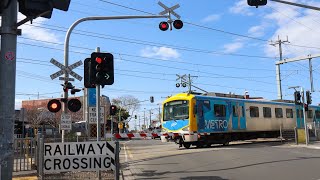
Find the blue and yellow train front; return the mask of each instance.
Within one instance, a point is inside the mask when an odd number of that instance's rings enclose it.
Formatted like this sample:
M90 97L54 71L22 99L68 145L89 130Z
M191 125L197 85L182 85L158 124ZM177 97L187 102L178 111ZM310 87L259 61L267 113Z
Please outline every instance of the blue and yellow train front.
M195 105L196 103L195 96L191 94L181 93L183 94L178 94L167 99L163 103L162 125L162 129L163 133L172 134L170 133L179 134L173 137L177 144L182 142L176 142L183 140L185 143L189 143L191 146L191 142L197 142L198 138L197 134L192 133L197 131L196 112ZM171 136L163 136L160 138L164 141L173 136Z

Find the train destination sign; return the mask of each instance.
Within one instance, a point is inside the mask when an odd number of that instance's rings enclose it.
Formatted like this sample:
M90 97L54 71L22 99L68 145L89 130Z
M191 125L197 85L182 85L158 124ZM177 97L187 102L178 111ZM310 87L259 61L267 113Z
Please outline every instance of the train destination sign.
M44 172L55 172L78 171L103 170L109 170L114 169L113 158L114 160L114 155L112 146L107 142L99 141L101 142L81 142L59 143L44 143Z

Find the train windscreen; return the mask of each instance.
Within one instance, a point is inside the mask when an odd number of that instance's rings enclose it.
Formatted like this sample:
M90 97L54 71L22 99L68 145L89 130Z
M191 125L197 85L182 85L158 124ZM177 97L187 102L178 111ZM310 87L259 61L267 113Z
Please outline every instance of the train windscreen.
M189 101L185 100L175 100L177 101L172 101L164 104L164 116L163 120L165 121L174 120L188 119L189 117Z

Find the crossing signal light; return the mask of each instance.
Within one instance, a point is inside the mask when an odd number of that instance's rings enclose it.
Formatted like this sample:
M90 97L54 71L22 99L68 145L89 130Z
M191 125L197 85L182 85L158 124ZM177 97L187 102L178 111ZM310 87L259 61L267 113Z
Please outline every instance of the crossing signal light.
M247 0L247 2L249 6L253 6L258 7L259 6L263 6L267 4L267 0Z
M153 103L154 101L154 97L152 96L150 96L150 102Z
M72 112L76 112L80 110L81 108L81 104L80 100L76 99L70 99L68 102L68 109Z
M115 105L111 105L110 108L110 115L116 115L117 107Z
M307 104L312 104L311 92L310 91L306 91L306 96Z
M177 29L181 29L183 26L183 22L180 20L176 20L173 22L173 26Z
M60 112L61 107L61 103L60 101L56 99L53 99L48 102L47 107L50 112L57 113L59 110Z
M99 53L95 52L91 54L91 59L89 62L89 85L102 85L103 88L104 86L105 85L112 85L114 82L114 62L113 64L114 59L112 54L108 53Z
M301 103L301 95L299 91L295 91L294 93L294 97L295 103L296 105L300 105Z
M164 21L162 22L160 22L159 27L160 30L164 31L168 30L169 26L169 23Z

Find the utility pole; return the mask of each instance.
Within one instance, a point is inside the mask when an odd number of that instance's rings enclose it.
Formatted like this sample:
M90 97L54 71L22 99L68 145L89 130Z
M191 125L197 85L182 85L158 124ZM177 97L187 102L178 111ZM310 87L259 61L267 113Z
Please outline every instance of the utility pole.
M15 95L16 73L16 61L17 39L18 32L16 24L17 24L17 0L11 0L6 8L2 11L1 36L1 47L0 70L0 125L0 179L3 180L12 179L13 165L13 144L14 124L15 102Z
M208 92L198 87L193 85L192 82L192 78L196 78L199 76L192 76L189 74L188 73L188 78L186 74L182 75L180 75L176 74L177 78L176 77L176 81L179 81L180 79L180 82L176 83L176 87L179 88L180 86L185 87L188 85L188 93L191 94L192 92L191 87L193 87L207 93Z
M146 123L145 112L145 108L144 110L144 125L146 128Z
M280 65L278 64L276 64L276 75L277 87L278 95L278 99L281 99L282 101L282 91L281 78ZM286 41L282 41L278 35L278 41L275 42L270 44L271 45L276 46L274 45L279 45L279 54L280 60L278 61L282 61L283 57L282 56L282 44L287 43L289 43L288 38L288 36Z
M151 128L152 121L151 118L152 113L152 109L150 109L150 120L149 127Z

